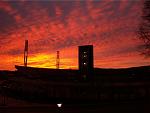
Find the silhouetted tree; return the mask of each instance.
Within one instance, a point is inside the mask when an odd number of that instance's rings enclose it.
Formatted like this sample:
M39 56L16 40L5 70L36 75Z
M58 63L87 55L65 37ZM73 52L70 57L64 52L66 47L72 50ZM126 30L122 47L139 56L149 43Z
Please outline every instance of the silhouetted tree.
M142 11L142 20L141 24L139 28L138 35L139 33L139 38L143 40L144 42L144 52L141 52L147 56L150 56L150 0L145 0L144 3L144 5Z

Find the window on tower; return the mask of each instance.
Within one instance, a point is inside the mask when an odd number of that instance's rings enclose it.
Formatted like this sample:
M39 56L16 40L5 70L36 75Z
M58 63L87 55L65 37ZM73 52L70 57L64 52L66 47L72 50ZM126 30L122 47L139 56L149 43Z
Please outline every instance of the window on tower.
M83 64L86 65L85 61Z
M88 56L87 55L83 55L84 58Z

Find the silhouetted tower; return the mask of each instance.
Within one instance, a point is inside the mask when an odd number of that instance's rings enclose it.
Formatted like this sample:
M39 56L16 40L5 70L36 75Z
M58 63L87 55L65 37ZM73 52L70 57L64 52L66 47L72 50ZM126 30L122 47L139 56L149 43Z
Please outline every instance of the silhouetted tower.
M60 58L59 55L59 51L57 51L57 55L56 62L56 69L59 69Z
M78 59L79 63L79 70L81 75L85 78L88 76L92 75L93 71L93 45L86 45L84 46L79 46L79 55L78 53L79 57L79 61Z
M24 66L27 67L28 54L28 40L25 40L24 55Z

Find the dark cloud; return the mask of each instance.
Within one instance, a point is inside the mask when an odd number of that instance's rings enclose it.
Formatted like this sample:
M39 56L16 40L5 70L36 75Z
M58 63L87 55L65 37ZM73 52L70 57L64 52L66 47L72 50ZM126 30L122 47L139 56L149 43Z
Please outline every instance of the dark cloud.
M20 15L24 17L27 16L28 16L29 13L28 12L30 11L26 10L25 6L26 8L26 5L25 4L21 4L23 3L18 1L12 1L14 2L9 2L10 6L14 9L17 10L17 11ZM25 3L28 4L29 7L30 3L29 3Z
M15 24L16 22L13 16L9 14L9 13L2 9L0 9L0 33L4 33L8 32L9 28Z
M2 52L1 53L5 55L9 55L14 56L18 55L23 54L23 50L20 48L18 49L12 49Z

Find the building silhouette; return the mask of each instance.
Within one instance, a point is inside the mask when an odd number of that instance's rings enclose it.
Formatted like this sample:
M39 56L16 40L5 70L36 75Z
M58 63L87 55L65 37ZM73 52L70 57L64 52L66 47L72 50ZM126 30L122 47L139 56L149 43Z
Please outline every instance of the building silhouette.
M93 103L101 103L99 104L106 103L137 102L141 103L145 101L150 102L150 66L145 66L125 68L113 69L94 68L93 57L93 45L87 45L78 47L79 51L78 57L79 59L79 70L67 69L57 69L41 68L21 66L15 66L17 70L15 71L14 75L14 79L9 80L2 84L9 87L5 87L5 91L11 96L17 98L43 103L43 102L48 103L60 103L58 102L67 103L74 103L78 104L80 103L84 104ZM0 88L3 86L1 84Z
M79 51L78 49L79 55L78 53L79 57L78 55L79 67L79 71L82 76L85 77L85 78L90 76L93 72L93 45L86 45L82 46L79 46Z

